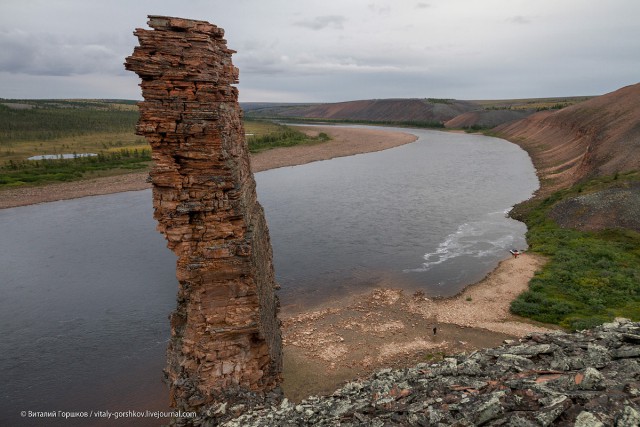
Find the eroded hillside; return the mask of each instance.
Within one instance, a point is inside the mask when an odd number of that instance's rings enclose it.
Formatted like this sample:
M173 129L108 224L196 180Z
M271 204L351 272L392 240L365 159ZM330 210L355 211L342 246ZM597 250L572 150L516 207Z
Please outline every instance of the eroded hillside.
M566 188L584 179L632 171L640 169L640 84L635 84L618 90L554 112L546 111L538 113L519 121L505 124L494 129L497 134L519 144L529 152L543 182L543 190L548 193L561 188Z
M309 119L317 119L383 122L408 122L440 124L461 114L479 108L468 101L462 101L443 99L378 99L376 100L362 100L336 103L318 104L303 106L286 106L274 108L254 109L249 113L253 116L290 117Z
M332 121L408 125L422 127L435 127L485 129L523 118L542 110L555 110L584 101L590 97L562 97L556 98L489 100L465 100L430 98L416 98L376 99L329 103L305 104L270 103L243 103L242 107L248 117L255 118L284 119L295 119L307 121Z

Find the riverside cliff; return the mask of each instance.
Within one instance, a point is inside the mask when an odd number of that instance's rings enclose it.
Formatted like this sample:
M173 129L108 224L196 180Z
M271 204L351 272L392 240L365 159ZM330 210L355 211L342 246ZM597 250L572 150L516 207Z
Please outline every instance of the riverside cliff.
M171 406L182 411L196 411L211 422L219 417L220 408L279 398L282 365L280 321L277 317L279 303L276 296L270 239L262 208L257 200L237 97L238 71L231 62L232 51L227 48L223 30L206 22L150 15L148 24L153 30L137 29L135 33L140 44L126 60L126 68L140 75L144 102L140 103L140 118L136 132L146 137L153 150L154 167L150 174L153 186L154 216L158 222L158 229L167 239L169 248L177 255L178 307L171 317L171 336L166 374L170 388ZM178 424L200 425L205 421L198 419L177 420Z
M554 112L542 112L518 121L496 127L492 132L521 146L530 154L541 181L541 188L536 199L540 200L559 190L572 189L575 195L563 196L549 212L549 216L562 227L589 231L619 228L640 231L640 181L637 176L640 171L640 82ZM515 210L515 216L520 217L532 203L526 203Z
M633 171L640 170L640 82L554 112L544 111L521 120L501 125L493 129L497 134L523 147L531 156L542 181L543 191L547 193L560 188L566 188L584 179Z

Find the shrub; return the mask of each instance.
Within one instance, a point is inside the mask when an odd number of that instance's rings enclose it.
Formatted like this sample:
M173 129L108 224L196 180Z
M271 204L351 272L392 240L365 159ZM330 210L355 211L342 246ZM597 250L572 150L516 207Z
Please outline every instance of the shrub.
M533 206L529 206L522 216L528 227L527 238L532 250L548 257L549 261L530 282L529 290L520 295L510 306L513 313L540 321L557 324L572 329L584 329L610 320L616 316L624 316L640 321L640 241L640 234L630 230L617 229L589 232L562 228L547 217L547 213L554 204L562 199L590 189L594 185L602 186L605 181L601 179L596 183L587 183L568 191L559 192Z
M310 137L306 135L298 130L286 125L277 125L276 130L264 135L254 136L250 136L247 140L250 152L257 152L277 147L287 147L306 143L323 142L330 140L329 135L323 132L316 137Z

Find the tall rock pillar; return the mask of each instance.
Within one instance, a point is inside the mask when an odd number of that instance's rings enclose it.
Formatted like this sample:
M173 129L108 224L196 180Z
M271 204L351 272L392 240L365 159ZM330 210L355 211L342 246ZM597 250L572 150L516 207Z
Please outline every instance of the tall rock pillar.
M225 408L264 397L278 388L281 380L281 338L270 240L262 208L258 202L237 97L238 69L233 66L231 56L235 52L227 48L223 30L207 22L160 16L149 16L150 30L138 29L134 32L140 43L126 60L125 68L139 74L144 102L139 103L140 117L136 133L145 136L151 145L155 164L152 170L154 216L172 251L177 255L178 305L171 317L172 338L169 345L167 375L173 408L188 411L225 413Z

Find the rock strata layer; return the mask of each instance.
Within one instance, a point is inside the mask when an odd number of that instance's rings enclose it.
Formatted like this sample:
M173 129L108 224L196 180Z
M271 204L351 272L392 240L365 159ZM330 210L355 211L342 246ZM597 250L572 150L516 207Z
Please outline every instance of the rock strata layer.
M275 426L503 426L609 426L628 427L640 425L640 324L623 319L593 329L572 334L562 333L532 334L516 342L509 342L501 347L448 357L438 363L424 363L408 369L379 371L368 379L349 383L329 397L312 397L297 404L284 400L280 405L245 414L224 424L228 427Z
M262 208L257 200L237 97L238 70L231 62L232 51L227 48L223 30L207 22L150 15L148 23L152 30L136 29L139 44L124 65L139 75L144 101L139 104L141 114L136 133L146 137L152 147L154 163L152 173L154 216L172 251L177 255L178 307L171 317L172 335L168 351L167 379L170 387L172 406L183 411L195 411L215 419L220 408L259 401L266 396L276 396L281 378L281 337L270 240Z

